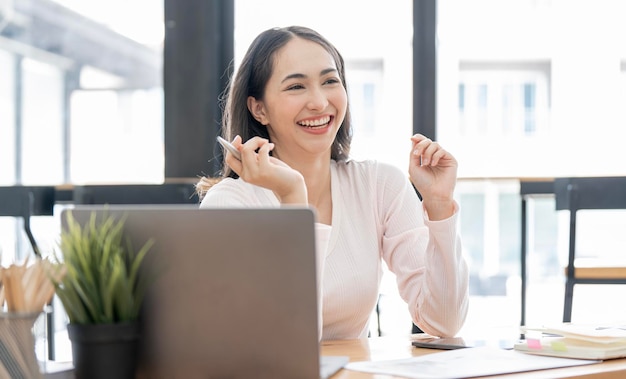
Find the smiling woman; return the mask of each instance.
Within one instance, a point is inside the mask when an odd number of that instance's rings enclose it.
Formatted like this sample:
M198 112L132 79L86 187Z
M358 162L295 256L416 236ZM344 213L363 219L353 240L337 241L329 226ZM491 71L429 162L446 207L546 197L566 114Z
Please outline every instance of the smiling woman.
M265 30L253 41L231 83L224 104L223 134L241 154L241 161L227 151L224 157L223 179L209 189L202 200L201 207L279 207L284 205L309 207L315 210L320 316L320 339L345 339L365 337L369 332L369 320L378 300L383 263L398 277L398 289L408 304L413 321L429 334L440 336L454 336L463 325L468 306L468 275L457 232L458 205L453 199L457 167L456 159L436 142L420 134L403 137L410 145L405 152L409 176L396 167L375 161L358 161L350 158L352 128L348 105L345 65L340 52L319 33L306 27L293 26ZM413 185L421 193L423 201L416 195Z
M350 125L343 123L347 110L347 98L346 91L341 79L345 74L335 67L334 59L320 44L301 38L294 38L287 43L284 48L277 52L274 59L273 73L267 82L264 91L259 98L249 95L247 105L254 118L268 129L269 139L277 145L272 152L274 156L289 164L308 155L314 156L322 152L328 153L326 159L330 159L332 146L340 127L343 126L346 133L350 132ZM302 128L293 128L294 123Z

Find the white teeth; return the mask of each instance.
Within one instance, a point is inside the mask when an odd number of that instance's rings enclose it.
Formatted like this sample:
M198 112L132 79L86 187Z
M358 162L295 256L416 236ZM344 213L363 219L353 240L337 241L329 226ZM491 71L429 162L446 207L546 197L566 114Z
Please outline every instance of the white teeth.
M310 120L299 122L299 126L300 125L307 127L316 127L323 126L329 123L330 121L330 117L328 116L320 119L314 120Z

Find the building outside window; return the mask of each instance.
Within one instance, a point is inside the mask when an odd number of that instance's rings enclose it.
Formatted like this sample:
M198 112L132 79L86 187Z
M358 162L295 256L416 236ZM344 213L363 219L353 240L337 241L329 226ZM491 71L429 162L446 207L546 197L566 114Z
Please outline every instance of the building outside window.
M524 67L523 63L518 65L514 63L495 65L486 63L480 64L462 64L459 73L460 78L459 89L459 135L481 135L487 137L504 137L508 136L531 137L539 133L548 131L550 127L549 120L550 111L549 98L549 64ZM519 66L521 69L512 69L511 67Z

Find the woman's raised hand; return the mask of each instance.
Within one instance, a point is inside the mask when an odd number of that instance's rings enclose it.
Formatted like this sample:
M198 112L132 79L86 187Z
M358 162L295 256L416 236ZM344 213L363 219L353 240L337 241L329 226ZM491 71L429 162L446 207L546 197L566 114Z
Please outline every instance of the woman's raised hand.
M410 180L422 196L424 206L428 212L430 220L440 220L451 216L454 211L454 203L453 196L456 183L458 163L454 157L437 143L419 133L411 137L412 144L409 167Z
M270 156L270 152L274 148L274 144L263 138L259 137L254 137L242 144L241 136L236 136L232 143L241 153L241 162L228 152L225 158L226 162L234 172L238 174L240 178L249 183L266 188L274 192L274 193L282 204L307 204L307 191L303 176L298 171L293 169L277 158Z

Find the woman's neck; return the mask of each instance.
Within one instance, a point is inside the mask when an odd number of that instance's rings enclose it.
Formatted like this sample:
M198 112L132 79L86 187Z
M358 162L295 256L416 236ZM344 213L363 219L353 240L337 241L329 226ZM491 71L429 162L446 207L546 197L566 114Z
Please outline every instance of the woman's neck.
M324 223L330 225L332 217L331 177L330 165L332 161L328 158L305 163L302 162L290 164L291 167L297 170L303 175L307 188L308 204L316 210L318 218L318 222Z

